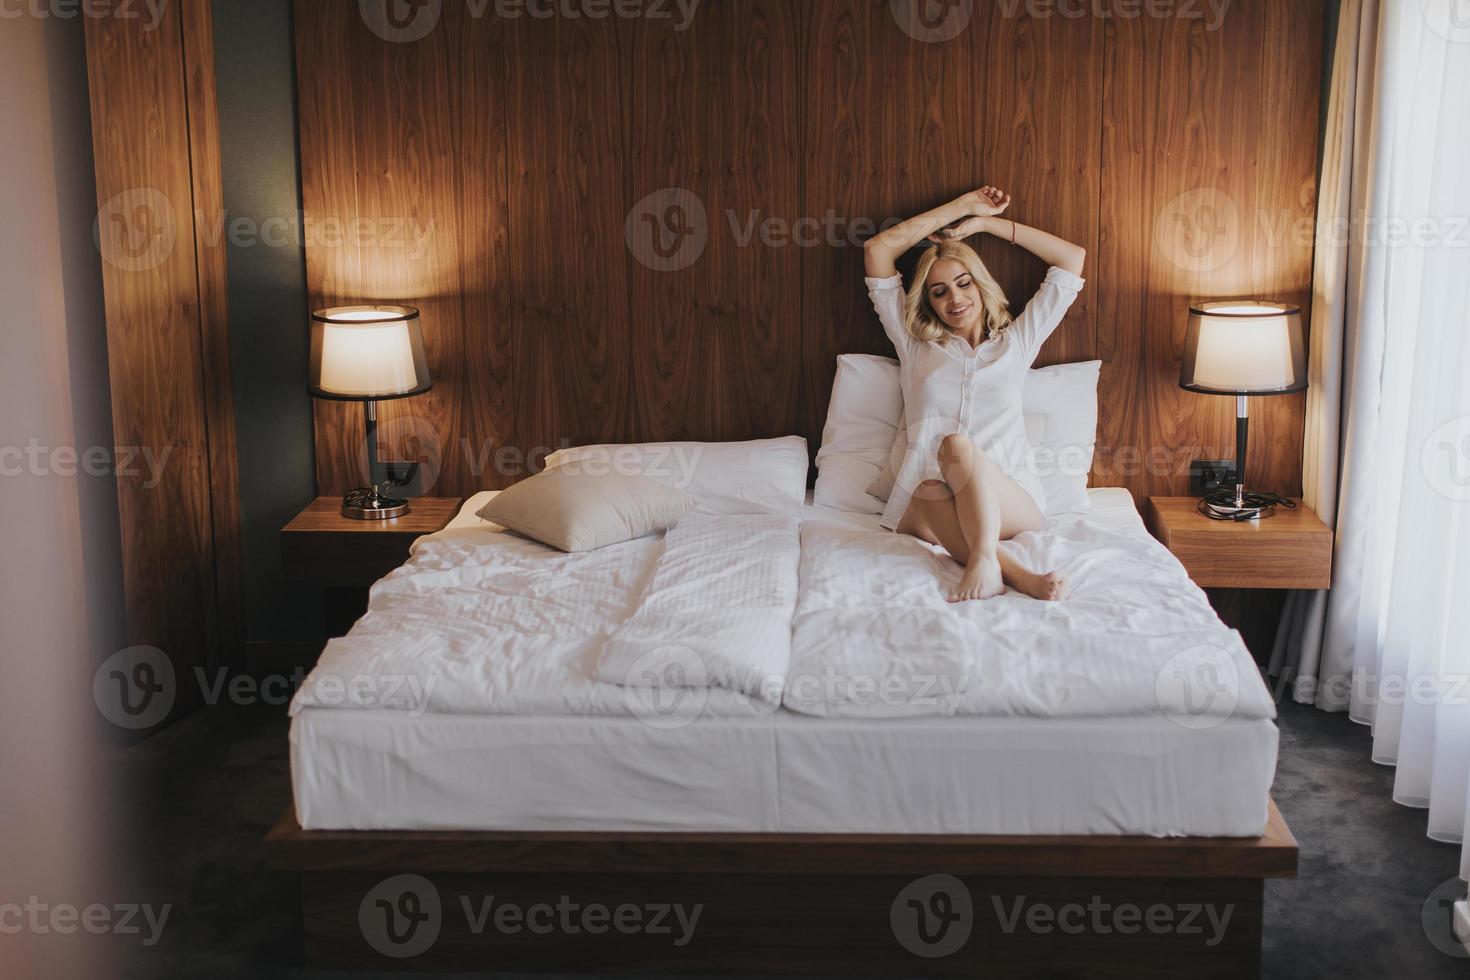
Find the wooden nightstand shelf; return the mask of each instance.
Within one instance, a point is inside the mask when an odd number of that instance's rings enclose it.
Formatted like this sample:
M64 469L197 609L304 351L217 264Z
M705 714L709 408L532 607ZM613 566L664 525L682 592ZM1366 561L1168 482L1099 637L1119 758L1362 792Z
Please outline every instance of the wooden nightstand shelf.
M1183 563L1195 583L1204 588L1253 589L1329 589L1331 582L1333 532L1310 510L1299 504L1296 509L1278 508L1273 515L1256 522L1225 522L1212 520L1197 513L1198 499L1189 497L1149 497L1143 515L1151 533Z
M291 580L324 587L326 624L329 635L341 635L366 608L367 588L407 560L412 542L420 536L441 530L457 514L462 498L413 498L409 514L386 521L354 520L342 516L340 497L318 497L281 530L283 572Z

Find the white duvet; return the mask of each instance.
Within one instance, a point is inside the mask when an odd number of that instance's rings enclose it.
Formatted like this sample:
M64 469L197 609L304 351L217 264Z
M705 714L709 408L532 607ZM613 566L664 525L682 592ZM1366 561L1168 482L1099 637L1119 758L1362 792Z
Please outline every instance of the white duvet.
M470 517L415 543L410 562L373 586L368 612L345 637L332 640L292 703L293 714L304 708L391 708L415 713L639 715L654 724L688 717L687 690L698 690L693 709L702 715L743 716L769 713L777 706L815 716L1035 715L1048 716L1168 715L1186 726L1206 726L1223 717L1270 718L1274 706L1239 635L1223 626L1178 562L1144 532L1130 506L1130 526L1087 518L1005 543L1033 567L1066 571L1072 592L1062 603L1044 603L1016 594L955 606L943 599L961 571L941 550L879 528L873 519L808 507L806 521L767 515L689 515L667 537L656 535L583 554L568 556Z
M662 690L670 688L727 688L779 706L791 655L791 624L798 595L799 519L776 515L719 516L694 513L684 517L667 533L663 554L634 614L607 639L595 669L600 680L628 687Z
M1063 602L1044 603L1009 590L1001 597L955 605L945 601L962 569L942 551L911 537L886 532L867 519L810 517L803 526L801 584L784 706L817 716L892 717L951 714L967 715L1101 716L1165 714L1191 727L1224 717L1271 718L1275 708L1239 635L1223 625L1177 561L1139 527L1124 528L1084 518L1001 544L1034 569L1065 571L1071 591Z
M343 638L332 639L292 702L292 714L306 707L395 709L418 713L641 715L655 721L678 708L668 689L685 679L668 676L657 627L675 614L694 625L707 619L724 623L723 630L684 629L679 636L710 663L725 665L698 678L712 685L697 700L703 714L739 716L774 711L789 650L799 543L799 519L753 515L686 516L662 580L656 574L665 557L665 536L655 535L582 554L564 554L479 520L416 540L409 562L372 586L368 611ZM726 687L723 681L778 675L773 686ZM773 634L781 641L777 649L743 643ZM652 689L635 681L652 674L661 679ZM635 680L631 686L602 680L602 676Z

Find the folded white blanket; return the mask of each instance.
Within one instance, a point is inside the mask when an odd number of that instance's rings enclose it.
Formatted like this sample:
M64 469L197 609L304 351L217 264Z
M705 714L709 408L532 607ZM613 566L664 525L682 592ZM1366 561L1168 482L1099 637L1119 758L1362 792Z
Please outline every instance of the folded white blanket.
M1065 716L1166 714L1187 727L1204 727L1223 717L1274 718L1274 705L1239 634L1223 625L1178 561L1140 528L1126 531L1083 519L1001 544L1033 569L1064 571L1072 589L1065 600L1048 604L1011 591L1000 597L954 605L945 600L962 569L942 551L916 539L847 521L812 518L803 527L800 597L794 625L793 656L783 704L793 710L818 716L891 717L947 714Z
M723 687L775 705L779 704L791 654L791 624L797 599L800 552L800 520L778 515L711 516L696 513L684 516L666 536L664 553L635 613L609 637L597 661L596 675L605 682L640 688L686 688Z
M627 688L599 680L596 667L606 639L636 611L664 552L664 535L654 535L571 556L479 521L418 539L409 562L372 586L368 611L345 637L331 640L291 704L293 714L304 708L388 708L414 713L593 715L642 715L651 708ZM700 699L701 714L746 716L770 713L774 706L738 690L714 688Z

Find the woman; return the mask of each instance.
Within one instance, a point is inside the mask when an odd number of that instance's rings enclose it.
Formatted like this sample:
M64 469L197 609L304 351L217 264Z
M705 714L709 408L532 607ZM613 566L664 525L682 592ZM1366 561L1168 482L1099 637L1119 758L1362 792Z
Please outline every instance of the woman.
M1063 598L1067 584L1060 573L1028 570L998 548L999 541L1045 528L1043 489L1030 461L1022 413L1022 387L1026 371L1083 287L1084 248L1002 217L1011 198L989 185L881 233L864 246L869 294L886 332L897 348L910 444L882 519L884 526L940 546L966 568L950 602L987 598L1002 593L1007 585L1041 600ZM978 233L994 234L1033 253L1051 266L1040 290L1018 317L1011 319L1004 293L973 250L961 240ZM896 258L926 239L935 243L922 257L906 297Z

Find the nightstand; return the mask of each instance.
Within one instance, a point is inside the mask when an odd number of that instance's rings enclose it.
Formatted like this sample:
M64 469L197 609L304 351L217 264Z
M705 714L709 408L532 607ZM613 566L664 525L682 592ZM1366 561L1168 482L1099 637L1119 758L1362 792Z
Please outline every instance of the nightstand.
M1277 508L1273 515L1254 522L1228 522L1211 520L1197 513L1198 499L1189 497L1149 497L1145 509L1145 520L1151 533L1181 561L1196 584L1204 588L1261 589L1329 589L1331 582L1333 532L1309 509L1299 503L1296 509Z
M414 497L409 514L394 519L378 521L349 519L341 515L341 497L318 497L280 531L284 574L290 579L323 587L326 625L330 636L341 636L366 609L368 587L406 561L412 542L418 537L443 529L458 511L463 498Z
M1209 519L1197 513L1197 497L1149 497L1144 508L1144 518L1152 534L1168 548L1185 567L1193 581L1206 590L1212 605L1224 623L1238 630L1259 664L1269 661L1288 589L1323 589L1330 588L1333 534L1312 511L1299 504L1295 509L1278 508L1273 515L1256 522L1222 522Z

